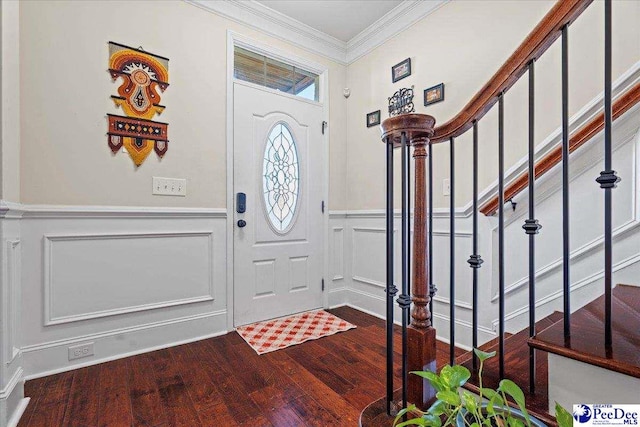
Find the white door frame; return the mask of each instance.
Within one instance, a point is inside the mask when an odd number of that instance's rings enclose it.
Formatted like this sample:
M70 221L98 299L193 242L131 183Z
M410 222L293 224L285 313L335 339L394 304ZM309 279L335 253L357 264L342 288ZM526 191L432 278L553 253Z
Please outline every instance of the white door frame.
M227 80L226 125L226 161L227 195L226 202L227 206L226 253L226 281L227 331L234 331L234 237L235 217L234 184L234 100L233 96L234 74L234 47L238 46L318 74L320 79L319 101L322 105L323 111L323 120L329 123L329 72L328 67L291 54L244 36L231 30L227 30ZM323 216L323 273L325 280L325 289L323 293L323 307L328 308L328 290L326 286L328 282L328 241L329 217L328 213L329 171L329 131L322 135L322 141L324 145L322 167L323 171L322 182L322 197L325 202L325 212ZM274 90L273 92L282 95L282 93ZM267 88L260 88L266 90L271 90Z

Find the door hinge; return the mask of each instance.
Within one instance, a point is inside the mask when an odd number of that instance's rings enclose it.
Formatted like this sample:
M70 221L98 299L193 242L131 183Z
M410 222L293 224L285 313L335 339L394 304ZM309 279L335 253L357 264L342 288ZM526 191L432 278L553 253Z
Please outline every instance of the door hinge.
M324 136L325 132L325 128L327 127L328 123L326 121L322 121L322 133Z
M325 289L325 281L323 277L321 280L321 289L324 293Z
M325 203L324 199L321 203L321 209L322 213L325 213Z

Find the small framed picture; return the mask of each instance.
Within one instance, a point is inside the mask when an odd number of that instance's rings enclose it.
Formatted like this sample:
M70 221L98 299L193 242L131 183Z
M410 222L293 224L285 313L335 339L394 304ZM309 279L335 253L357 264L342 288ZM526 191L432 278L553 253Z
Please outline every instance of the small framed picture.
M411 75L411 58L408 58L397 64L392 67L392 82L394 83L402 79Z
M372 127L380 124L381 112L382 111L378 110L367 114L366 119L366 123L367 127Z
M424 106L426 106L443 101L445 94L445 87L443 82L437 85L424 90Z

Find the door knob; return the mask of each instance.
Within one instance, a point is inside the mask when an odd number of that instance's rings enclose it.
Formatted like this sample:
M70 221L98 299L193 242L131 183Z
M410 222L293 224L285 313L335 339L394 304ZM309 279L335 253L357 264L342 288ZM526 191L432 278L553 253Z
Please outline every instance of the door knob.
M242 228L246 226L246 224L247 224L245 220L240 219L240 220L237 221L237 223L238 227Z

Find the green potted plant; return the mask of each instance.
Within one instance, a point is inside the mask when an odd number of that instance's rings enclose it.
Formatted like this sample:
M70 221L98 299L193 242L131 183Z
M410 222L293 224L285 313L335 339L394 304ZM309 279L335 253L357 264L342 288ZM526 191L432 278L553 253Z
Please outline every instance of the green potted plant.
M526 425L530 427L546 427L545 423L536 418L529 415L526 409L524 394L520 388L513 381L506 379L501 380L496 390L483 387L482 374L484 363L488 358L495 356L495 352L489 353L473 349L480 362L479 375L479 394L475 395L466 390L460 390L472 375L465 366L445 366L438 374L428 371L416 371L412 373L428 380L436 392L436 402L425 412L418 409L413 405L403 409L398 414L394 422L394 426L399 427L410 425L437 427L452 425L459 427L522 427ZM517 404L519 409L511 408L507 402L507 395ZM412 414L415 418L401 422L404 414Z

